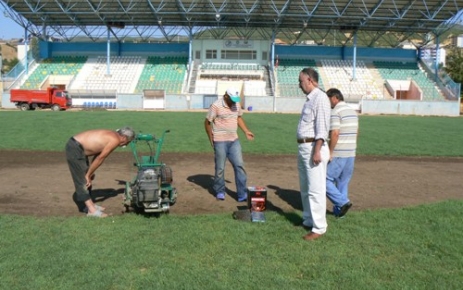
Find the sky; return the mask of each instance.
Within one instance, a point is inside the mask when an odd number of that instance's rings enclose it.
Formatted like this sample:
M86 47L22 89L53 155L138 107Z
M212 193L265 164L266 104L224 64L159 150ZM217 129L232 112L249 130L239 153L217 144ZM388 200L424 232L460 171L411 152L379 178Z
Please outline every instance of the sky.
M24 36L24 28L23 28L15 22L13 21L9 18L5 17L3 13L0 13L0 38L6 40L14 38L23 38Z

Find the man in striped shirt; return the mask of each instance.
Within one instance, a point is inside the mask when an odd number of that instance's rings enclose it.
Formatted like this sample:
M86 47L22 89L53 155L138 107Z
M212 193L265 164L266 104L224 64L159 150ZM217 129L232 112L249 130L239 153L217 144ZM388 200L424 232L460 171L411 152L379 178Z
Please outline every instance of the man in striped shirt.
M338 89L332 88L326 92L331 104L332 109L330 127L330 139L329 143L330 153L330 161L327 168L326 189L327 198L333 203L333 213L336 217L340 218L345 216L347 212L352 206L348 196L348 189L349 183L353 174L357 143L358 127L358 116L354 109L344 102L343 94Z
M224 176L226 159L228 159L233 166L237 191L237 199L239 203L247 200L247 175L244 166L241 147L238 137L237 131L238 127L244 132L248 140L253 140L254 135L247 127L242 117L243 113L240 104L240 92L235 88L228 88L222 99L215 101L210 107L207 114L204 125L211 145L214 149L215 161L215 173L213 189L216 195L217 200L225 200L225 183Z

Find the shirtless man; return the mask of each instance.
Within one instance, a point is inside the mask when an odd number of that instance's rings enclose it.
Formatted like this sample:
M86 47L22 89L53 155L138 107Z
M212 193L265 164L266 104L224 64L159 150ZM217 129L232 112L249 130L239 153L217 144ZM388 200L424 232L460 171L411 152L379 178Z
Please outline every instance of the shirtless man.
M115 131L103 129L97 129L82 132L70 138L66 145L65 150L68 163L75 187L75 191L73 198L77 205L80 211L87 212L87 216L94 217L105 217L108 215L103 213L104 208L95 204L91 197L91 191L92 181L95 176L95 172L102 164L106 158L112 152L118 147L124 146L131 142L135 135L134 131L129 127L125 127ZM93 155L93 159L90 165L88 157Z

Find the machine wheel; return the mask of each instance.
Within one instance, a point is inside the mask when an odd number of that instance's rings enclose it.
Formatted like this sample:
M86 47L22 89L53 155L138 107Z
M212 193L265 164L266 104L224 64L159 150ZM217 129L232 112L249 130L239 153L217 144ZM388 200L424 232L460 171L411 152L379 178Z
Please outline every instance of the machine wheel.
M162 166L161 169L161 173L162 183L172 183L173 179L172 171L170 167L166 166Z
M171 206L175 204L177 199L177 190L174 188L173 188L170 194L170 204Z
M25 103L21 103L23 104L20 104L20 110L22 111L26 111L30 109L29 104Z
M130 211L130 207L126 205L124 205L125 211L125 213L129 213Z
M145 213L144 209L139 207L135 205L135 206L132 207L134 211L134 213L135 213L139 215L145 214Z
M56 104L54 104L53 106L52 104L51 110L54 111L59 111L60 110L60 106Z
M126 182L125 189L125 191L123 195L123 203L127 210L131 205L132 207L132 191L131 184L128 182Z

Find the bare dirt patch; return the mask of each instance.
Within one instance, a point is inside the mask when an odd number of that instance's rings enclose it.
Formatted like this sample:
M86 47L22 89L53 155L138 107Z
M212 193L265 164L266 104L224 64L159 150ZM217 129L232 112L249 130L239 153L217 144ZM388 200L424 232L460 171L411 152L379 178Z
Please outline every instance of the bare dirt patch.
M351 211L368 209L400 207L434 202L449 199L461 199L461 171L463 158L401 158L365 157L359 156L356 161L354 176L350 188L350 196L354 205ZM63 152L4 151L0 151L0 213L39 216L81 216L72 200L73 185ZM159 158L173 169L174 184L179 194L177 203L171 207L171 214L184 215L232 212L243 207L245 203L237 203L235 189L233 171L229 164L226 170L226 178L228 190L226 201L217 201L211 191L214 167L212 154L165 153ZM269 209L288 212L301 209L296 161L296 155L244 155L248 176L248 186L264 186L268 188ZM123 214L122 196L125 182L133 179L137 168L133 166L133 156L126 152L116 152L111 155L97 172L93 188L93 192L98 202L107 208L107 212L117 216Z

